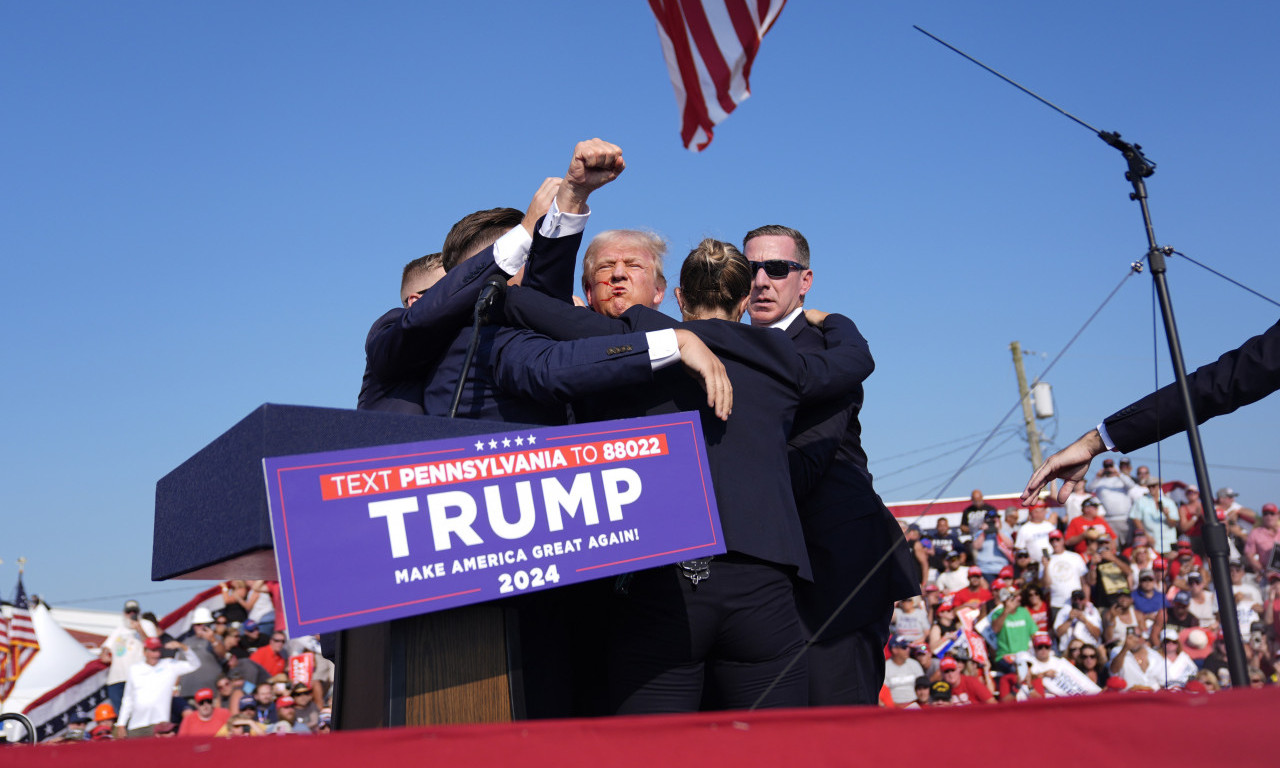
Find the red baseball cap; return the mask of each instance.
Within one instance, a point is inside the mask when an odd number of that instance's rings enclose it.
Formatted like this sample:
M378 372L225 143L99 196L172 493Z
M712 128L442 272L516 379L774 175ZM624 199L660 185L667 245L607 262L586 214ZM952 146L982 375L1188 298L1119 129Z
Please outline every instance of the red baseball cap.
M1012 565L1005 565L1000 571L998 575L1002 578L1012 578L1014 575L1014 571Z
M981 569L976 566L969 566L967 573L969 577L983 575Z
M145 649L150 650L158 650L162 648L163 644L159 638L152 637L148 637L144 644Z
M213 701L214 694L211 688L202 688L195 692L194 697L194 701L198 702L207 701Z
M940 661L940 670L945 672L958 669L958 663L954 658L946 657Z

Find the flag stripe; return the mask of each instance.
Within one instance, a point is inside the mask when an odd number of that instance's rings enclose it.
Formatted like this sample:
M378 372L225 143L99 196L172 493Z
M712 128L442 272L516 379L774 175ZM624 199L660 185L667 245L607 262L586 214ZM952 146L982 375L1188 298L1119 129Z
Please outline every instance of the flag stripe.
M660 31L669 45L669 52L666 57L671 78L677 92L677 99L683 93L681 136L684 146L689 147L696 140L705 136L705 142L697 145L699 151L710 141L713 123L706 111L706 105L699 83L682 16L675 0L668 0L665 4L660 0L650 0L650 5L658 20Z
M681 138L687 148L698 152L710 144L714 127L725 119L750 94L749 75L763 36L771 27L786 4L783 0L706 0L650 0L650 7L657 20L660 41L673 85L681 118Z
M717 40L702 3L697 0L689 0L681 4L691 40L697 49L704 68L708 76L709 84L716 94L717 101L726 114L732 112L736 104L730 93L730 87L733 76L726 61L729 56L721 48L721 42Z

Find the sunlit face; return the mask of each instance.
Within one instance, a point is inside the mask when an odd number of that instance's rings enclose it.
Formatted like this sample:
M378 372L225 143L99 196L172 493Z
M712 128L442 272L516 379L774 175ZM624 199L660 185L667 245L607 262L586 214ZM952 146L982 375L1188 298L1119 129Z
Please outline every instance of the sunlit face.
M803 304L804 297L812 285L813 273L811 269L789 270L784 278L772 278L762 269L757 269L754 273L748 304L752 325L767 326L785 317ZM750 239L745 245L745 257L752 262L761 262L773 260L795 261L796 243L790 237L782 235L763 235Z
M664 289L659 287L656 266L652 254L641 248L622 241L602 247L593 256L588 277L591 289L587 295L587 303L593 310L611 317L618 317L632 306L639 305L655 308L661 304L664 296Z

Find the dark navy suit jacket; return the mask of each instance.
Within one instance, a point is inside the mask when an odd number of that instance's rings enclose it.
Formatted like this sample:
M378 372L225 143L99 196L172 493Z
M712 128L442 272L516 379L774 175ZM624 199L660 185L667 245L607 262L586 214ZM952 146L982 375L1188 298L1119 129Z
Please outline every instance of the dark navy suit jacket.
M367 359L357 403L357 409L397 413L409 415L423 415L423 383L421 378L416 376L400 377L391 376L383 377L375 374ZM390 327L398 324L406 310L400 306L389 311L375 321L367 336L366 350L372 345L377 337Z
M484 283L491 276L506 275L495 262L492 245L473 257L461 263L432 286L409 308L395 307L375 321L365 340L366 364L356 409L423 415L424 379L440 362L458 330L467 324Z
M734 411L727 422L720 421L706 405L706 394L681 367L670 367L657 372L653 386L618 389L575 403L575 416L585 421L699 410L712 479L728 550L794 569L805 580L812 576L787 472L787 439L801 399L837 398L868 376L872 366L860 335L850 320L834 315L827 320L829 350L800 354L782 332L720 320L679 321L647 307L633 307L616 320L523 289L509 290L505 309L511 323L535 328L556 339L576 339L606 334L679 328L694 332L718 355L725 366L734 389Z
M821 639L830 639L879 622L885 631L895 601L920 593L914 563L896 520L874 490L866 456L861 444L861 428L858 416L865 396L860 382L841 401L802 404L789 444L790 472L814 577L812 584L801 584L796 591L802 618L810 632L816 631L835 611L843 600L867 578L857 595L828 628ZM824 336L800 315L785 330L799 351L816 351L826 348ZM887 552L890 558L880 568L872 569Z
M1240 407L1257 401L1280 388L1280 321L1262 334L1251 338L1235 350L1225 353L1216 361L1201 367L1187 377L1197 424L1216 416L1230 413ZM1106 418L1103 423L1118 451L1130 452L1186 429L1187 423L1176 383L1162 388Z

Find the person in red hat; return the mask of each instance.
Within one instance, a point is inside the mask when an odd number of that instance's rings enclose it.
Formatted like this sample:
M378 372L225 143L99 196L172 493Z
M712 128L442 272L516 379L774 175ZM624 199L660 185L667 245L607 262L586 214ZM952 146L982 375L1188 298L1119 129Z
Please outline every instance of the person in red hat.
M1185 577L1189 572L1202 570L1203 562L1201 558L1193 552L1190 538L1184 534L1177 539L1171 559L1167 559L1168 581L1185 585Z
M934 616L934 621L930 628L927 640L928 647L935 652L949 641L958 641L962 629L961 624L955 613L955 605L953 596L949 595L941 599Z
M993 694L980 679L961 674L957 659L946 657L940 661L941 680L950 686L952 706L961 706L973 704L993 704L997 703Z
M152 637L144 642L144 660L130 668L126 679L123 700L115 730L115 738L123 738L127 732L132 737L151 736L156 724L169 720L174 686L180 677L199 668L200 660L186 645L174 640L163 646L159 639ZM179 652L175 658L161 658L162 647L173 648Z
M1065 541L1062 533L1055 530L1049 534L1049 540L1053 553L1044 558L1043 585L1049 590L1052 618L1056 618L1056 613L1069 605L1072 592L1086 588L1083 579L1088 573L1088 567L1080 555L1065 548Z
M957 608L968 606L977 607L984 616L987 611L987 604L994 599L992 593L983 583L983 573L977 566L972 566L967 570L968 585L954 594L953 599L954 603Z
M213 689L203 688L197 691L193 697L194 709L187 710L183 715L182 721L179 727L178 735L184 737L214 737L231 716L228 709L215 706Z

